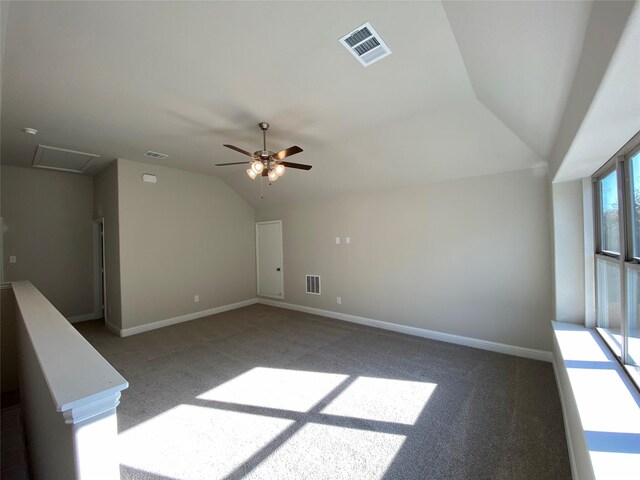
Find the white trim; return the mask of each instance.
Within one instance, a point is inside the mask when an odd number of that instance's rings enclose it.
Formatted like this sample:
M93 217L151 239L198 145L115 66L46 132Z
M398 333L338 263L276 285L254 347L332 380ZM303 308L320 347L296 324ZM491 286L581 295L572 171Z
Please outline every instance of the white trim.
M90 313L66 317L69 322L73 324L74 323L76 323L91 320L101 319L102 317L103 316L99 313L93 312Z
M585 309L585 325L589 328L595 328L596 324L595 273L595 265L594 252L596 251L595 238L594 199L593 183L591 178L582 178L583 196L583 204L584 266Z
M602 338L594 329L588 329L581 325L552 321L554 344L553 351L557 385L562 405L569 452L572 463L572 472L574 480L601 479L635 479L640 468L640 455L637 451L637 429L640 419L640 394ZM606 455L601 455L603 440L594 439L593 433L620 433L620 425L629 425L630 430L623 430L630 435L607 441ZM603 389L598 383L607 371L607 388ZM616 407L607 411L607 415L602 415L603 405ZM592 428L597 418L597 428Z
M561 403L561 407L563 415L563 421L569 457L572 476L572 480L579 480L579 476L577 468L573 443L568 417L567 403L566 403L563 391L563 384L560 379L556 360L555 357L552 361L553 370L559 396Z
M266 294L260 293L260 282L259 259L259 244L258 225L279 224L280 230L281 263L284 264L283 239L283 235L282 220L271 220L267 221L256 222L255 227L256 261L256 286L257 294L261 296L266 296L272 298L284 299L284 272L283 265L281 265L281 292L279 295L275 294Z
M345 321L374 327L411 335L490 351L548 362L552 362L552 352L516 346L440 332L404 325L320 309L259 298L257 303L318 315Z
M91 401L85 402L67 410L62 411L65 424L77 424L107 412L113 411L115 414L115 410L120 403L121 391L118 390L106 396L102 396Z
M258 303L258 298L250 299L197 312L153 322L139 326L123 329L118 329L111 324L106 324L109 329L116 332L120 337L125 337L137 334L196 319L228 311Z

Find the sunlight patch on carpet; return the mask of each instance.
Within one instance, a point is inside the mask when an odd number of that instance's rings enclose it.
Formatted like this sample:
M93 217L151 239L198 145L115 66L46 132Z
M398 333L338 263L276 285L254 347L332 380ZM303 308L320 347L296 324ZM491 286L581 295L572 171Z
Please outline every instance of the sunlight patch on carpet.
M354 418L398 423L413 426L438 384L400 380L365 377L359 377L321 412L323 413Z
M343 427L314 424L307 424L272 454L254 470L242 478L249 479L280 480L310 478L308 479L357 480L373 480L382 478L405 440L405 436L401 435L367 431Z
M213 408L185 405L180 405L118 435L120 463L139 470L182 480L223 478L261 449L294 422L289 420L218 410Z
M306 412L333 390L348 377L347 375L260 367L256 367L198 396L199 400L209 400L300 412Z

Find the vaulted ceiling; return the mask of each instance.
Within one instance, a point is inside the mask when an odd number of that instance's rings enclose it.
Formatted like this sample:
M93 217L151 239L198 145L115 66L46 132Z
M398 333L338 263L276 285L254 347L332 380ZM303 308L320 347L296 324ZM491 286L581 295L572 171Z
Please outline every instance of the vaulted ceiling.
M573 85L592 8L592 2L511 2L14 2L3 4L2 123L2 164L30 166L38 143L101 155L89 174L118 157L218 176L251 203L291 201L348 191L398 187L525 168L547 163ZM298 143L305 151L290 160L314 165L310 172L290 171L271 186L263 184L265 200L261 200L260 180L250 181L242 166L214 167L214 163L240 161L245 158L221 145L228 142L254 152L261 144L260 121L269 121L268 148L275 151ZM338 43L339 38L369 20L392 49L391 55L365 69ZM147 149L169 154L165 161L144 158ZM24 126L39 129L37 137L21 133Z

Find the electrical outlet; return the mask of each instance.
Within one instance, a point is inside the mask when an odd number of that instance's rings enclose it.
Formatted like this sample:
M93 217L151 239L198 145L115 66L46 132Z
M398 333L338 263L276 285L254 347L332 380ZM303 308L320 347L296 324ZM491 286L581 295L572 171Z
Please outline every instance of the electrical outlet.
M199 295L194 295L194 301L195 303L199 302L200 298L199 299Z
M339 306L342 302L342 298L338 296L336 299L338 305L339 303Z

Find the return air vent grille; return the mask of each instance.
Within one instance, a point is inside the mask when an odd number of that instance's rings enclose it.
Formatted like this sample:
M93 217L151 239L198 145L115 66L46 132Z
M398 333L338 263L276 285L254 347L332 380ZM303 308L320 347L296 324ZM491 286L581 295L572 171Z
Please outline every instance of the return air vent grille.
M83 173L91 165L91 161L95 158L99 158L99 155L42 145L38 145L32 164L33 167L79 173Z
M311 294L320 295L320 276L316 275L306 275L306 293Z
M168 157L168 155L166 154L161 153L152 151L147 151L145 154L145 156L157 159L164 159Z
M339 40L358 60L362 65L367 66L391 54L390 49L371 25L368 22Z

